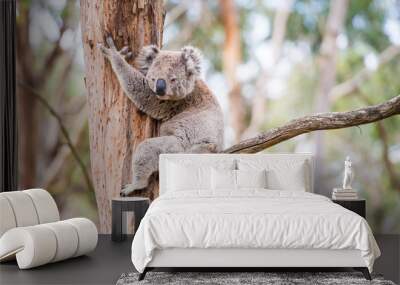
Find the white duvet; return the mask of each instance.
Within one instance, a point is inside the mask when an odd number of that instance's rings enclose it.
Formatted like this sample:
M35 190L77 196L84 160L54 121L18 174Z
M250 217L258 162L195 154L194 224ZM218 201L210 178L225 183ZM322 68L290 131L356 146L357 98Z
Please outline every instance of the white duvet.
M141 222L132 244L132 261L136 269L141 273L152 258L155 249L176 248L258 248L347 249L359 249L367 267L372 271L374 260L381 254L367 222L360 216L334 203L324 196L305 192L268 190L262 189L250 189L224 193L219 191L217 198L214 194L204 192L200 194L196 191L173 192L165 194L154 200L145 216Z

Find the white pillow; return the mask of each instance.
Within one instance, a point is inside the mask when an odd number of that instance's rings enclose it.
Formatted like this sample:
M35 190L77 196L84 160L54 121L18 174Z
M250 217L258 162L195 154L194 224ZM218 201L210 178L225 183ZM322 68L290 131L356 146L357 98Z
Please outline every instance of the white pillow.
M237 188L267 188L267 172L264 168L264 170L235 170L236 174Z
M169 163L168 168L168 174L167 187L168 191L174 191L197 190L209 190L211 187L211 167L198 167L192 166L188 167L184 165L173 163Z
M266 170L248 170L238 170L218 169L212 168L211 172L212 188L214 190L227 190L232 191L237 190L243 188L267 188L267 181Z
M212 168L211 173L212 189L215 190L230 190L228 191L236 190L236 170L224 169L218 169Z
M305 172L304 163L302 165L298 165L298 167L294 168L289 171L283 171L275 169L271 170L267 172L268 188L275 190L303 191L306 191L307 187L307 184Z
M306 191L306 189L310 189L310 185L311 181L309 181L310 171L311 171L308 160L300 159L274 159L272 160L258 159L252 160L238 160L238 168L241 170L254 170L267 169L267 188L274 190Z

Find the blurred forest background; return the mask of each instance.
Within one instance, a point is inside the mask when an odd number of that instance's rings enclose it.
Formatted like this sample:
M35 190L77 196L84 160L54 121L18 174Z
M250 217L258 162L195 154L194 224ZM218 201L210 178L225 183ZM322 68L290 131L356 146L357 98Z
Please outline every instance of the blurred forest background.
M178 49L187 44L198 46L204 53L204 78L219 100L225 115L227 147L242 139L252 137L258 133L281 125L292 119L309 114L330 111L344 111L379 103L400 94L400 0L261 0L179 1L167 0L165 4L167 13L164 32L164 49ZM50 191L57 201L62 217L85 216L97 222L96 202L90 176L89 142L84 77L84 68L79 15L79 0L18 0L17 5L17 88L19 118L20 174L20 188L43 187ZM367 218L375 233L400 233L400 117L396 116L374 124L340 130L316 132L298 137L273 147L267 152L313 152L317 155L316 192L329 196L333 187L341 186L344 156L350 155L356 172L355 186L360 196L367 199Z

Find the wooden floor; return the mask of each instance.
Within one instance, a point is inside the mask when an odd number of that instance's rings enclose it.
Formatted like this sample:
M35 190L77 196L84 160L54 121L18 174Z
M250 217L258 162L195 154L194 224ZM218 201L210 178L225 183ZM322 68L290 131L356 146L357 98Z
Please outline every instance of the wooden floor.
M95 251L88 255L28 270L19 270L15 262L4 263L0 265L0 285L19 284L115 284L119 277L122 273L135 271L130 258L130 252L132 237L123 242L119 243L112 242L110 236L106 235L100 235L98 245ZM400 235L377 235L376 238L382 252L382 256L375 262L374 272L383 274L385 278L393 281L398 284L400 281Z

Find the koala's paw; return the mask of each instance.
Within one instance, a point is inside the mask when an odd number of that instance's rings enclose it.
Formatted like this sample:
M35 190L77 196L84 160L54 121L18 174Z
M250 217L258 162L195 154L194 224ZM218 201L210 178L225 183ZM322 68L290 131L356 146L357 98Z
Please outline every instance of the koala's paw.
M106 41L107 45L101 44L103 43L98 43L97 46L104 55L105 56L108 58L113 57L111 56L120 54L119 55L126 59L128 59L132 57L132 51L131 53L128 46L123 47L120 51L117 51L116 47L113 40L111 36L107 36ZM108 48L107 46L108 44Z
M145 187L134 185L136 184L126 184L122 189L120 193L120 196L123 197L128 196L135 191L142 190L146 187L144 186Z
M116 48L113 40L111 36L107 36L106 40L107 44L107 45L101 44L103 43L98 43L97 46L100 50L106 57L110 57L112 54L116 52ZM108 47L106 46L108 45Z
M130 47L126 46L122 48L119 52L122 57L126 59L130 59L132 57L132 53L129 48Z

